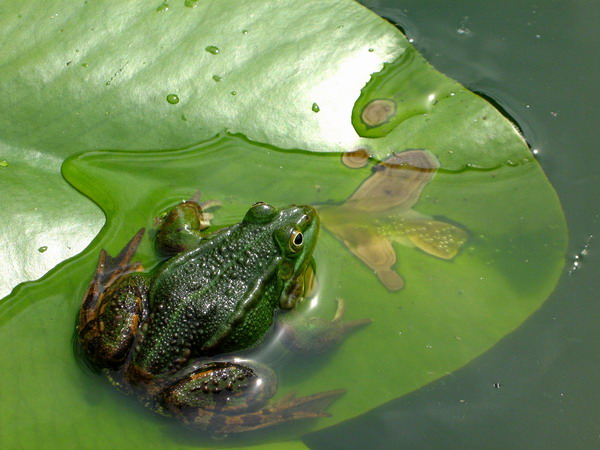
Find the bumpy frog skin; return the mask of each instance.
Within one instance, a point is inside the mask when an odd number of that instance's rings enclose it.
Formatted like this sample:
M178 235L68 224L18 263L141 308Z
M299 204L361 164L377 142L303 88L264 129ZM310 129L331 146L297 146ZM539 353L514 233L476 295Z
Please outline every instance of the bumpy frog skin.
M256 345L272 327L274 312L279 309L292 309L303 296L305 275L310 265L319 230L319 217L311 206L292 206L279 210L265 203L254 204L240 223L207 235L201 232L209 225L200 205L192 201L177 206L167 213L157 232L155 243L158 252L171 257L150 273L144 273L140 263L129 264L145 231L140 230L118 256L113 258L102 250L96 273L86 292L80 312L78 331L79 341L87 358L123 390L134 393L144 402L162 413L175 416L186 424L220 435L260 429L287 421L328 416L323 410L344 391L335 390L298 398L289 395L273 405L263 406L276 390L276 378L269 368L257 362L208 357L216 354L239 351ZM331 323L320 319L315 339L306 339L302 332L302 344L292 343L290 347L307 352L328 348L349 330L368 321L342 322L339 316L344 307L340 304L339 312Z

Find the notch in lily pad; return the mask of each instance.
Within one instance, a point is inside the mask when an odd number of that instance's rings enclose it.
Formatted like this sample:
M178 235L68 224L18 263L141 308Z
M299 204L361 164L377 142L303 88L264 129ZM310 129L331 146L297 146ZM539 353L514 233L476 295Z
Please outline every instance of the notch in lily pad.
M385 63L381 71L371 75L370 81L366 84L354 105L352 113L352 123L357 133L362 137L376 138L385 136L405 120L418 115L430 113L439 100L449 97L453 92L463 89L461 85L439 73L412 47L407 47L398 59L390 63Z

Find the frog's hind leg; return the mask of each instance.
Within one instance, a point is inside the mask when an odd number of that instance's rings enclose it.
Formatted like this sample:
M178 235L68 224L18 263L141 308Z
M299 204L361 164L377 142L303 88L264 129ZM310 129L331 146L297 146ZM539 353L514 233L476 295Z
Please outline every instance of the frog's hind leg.
M146 230L142 227L126 245L116 257L112 257L103 249L101 250L95 274L86 291L80 312L80 323L89 321L88 313L94 314L99 299L103 292L116 280L126 274L137 271L142 270L142 265L138 262L129 264L138 247Z
M145 231L142 228L116 257L111 257L105 250L101 250L96 272L85 294L79 315L78 332L79 342L89 358L97 367L115 369L121 366L125 360L134 339L139 324L146 318L148 283L146 276L137 272L143 269L140 263L129 264Z
M286 422L330 416L324 409L346 391L342 389L323 392L303 397L297 397L292 393L272 404L266 404L269 398L274 395L277 386L276 377L270 368L255 361L227 361L207 363L196 367L184 377L165 387L157 396L158 406L160 411L174 416L189 426L207 431L219 437L229 434L258 430Z

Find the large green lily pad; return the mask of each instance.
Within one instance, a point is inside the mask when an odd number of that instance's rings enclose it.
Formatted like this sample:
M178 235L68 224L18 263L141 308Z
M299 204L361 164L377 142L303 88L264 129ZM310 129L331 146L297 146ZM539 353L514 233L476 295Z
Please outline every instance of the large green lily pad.
M43 3L28 1L0 4L1 73L0 160L7 161L8 167L0 167L3 198L2 233L0 251L0 295L6 295L18 282L38 278L60 261L81 251L99 230L103 222L100 211L68 187L60 177L59 168L66 156L78 151L105 148L140 149L173 148L190 145L224 130L243 133L253 139L286 148L298 147L316 151L340 151L354 145L356 137L348 117L361 88L386 60L396 59L408 42L390 25L352 0L330 0L308 4L298 1L201 1L186 7L183 0L168 2L168 9L144 0L116 4L109 1L72 2L56 0ZM179 97L175 105L166 100L171 93ZM44 245L49 248L42 255L36 250ZM319 105L319 113L313 112L313 104Z
M352 1L276 1L169 2L168 8L142 1L118 5L107 2L37 4L28 1L2 6L2 110L11 112L0 117L2 157L9 165L0 169L3 198L2 286L6 294L19 281L37 278L60 261L81 251L102 227L101 210L63 181L58 170L66 156L88 150L68 160L63 169L66 179L103 209L108 222L86 250L40 280L19 286L0 305L0 356L4 370L0 396L7 406L0 413L0 440L8 446L59 446L118 447L215 445L209 440L155 416L119 394L101 378L79 366L72 343L75 315L101 247L116 253L140 226L150 226L163 208L198 194L224 203L215 214L215 225L234 224L253 201L341 206L370 175L375 160L362 169L351 169L342 164L339 152L365 146L378 160L408 148L427 149L439 162L439 169L413 206L419 213L457 226L467 231L468 239L455 257L445 260L411 247L394 245L398 270L406 283L400 291L389 291L334 233L324 230L316 252L319 299L315 314L333 316L336 296L346 299L348 318L373 318L373 324L352 334L335 352L308 361L283 354L280 349L260 348L260 356L273 364L281 377L280 396L292 390L301 395L344 386L349 391L328 409L333 416L305 426L322 428L349 418L417 388L469 362L523 322L550 295L562 267L566 235L564 219L556 196L516 129L485 100L444 79L454 89L423 113L409 115L373 138L353 128L353 105L389 93L363 87L385 62L395 62L410 44L394 27ZM278 433L246 437L223 445L280 439ZM137 257L150 266L155 260L145 240ZM440 78L425 62L417 73L429 80ZM307 429L303 425L285 429L285 437L298 436Z

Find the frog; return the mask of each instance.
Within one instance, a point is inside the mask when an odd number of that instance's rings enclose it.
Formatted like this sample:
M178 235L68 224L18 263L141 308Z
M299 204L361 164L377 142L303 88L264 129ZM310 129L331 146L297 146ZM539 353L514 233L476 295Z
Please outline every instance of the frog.
M102 249L95 273L86 291L80 310L77 331L79 344L86 360L95 368L104 373L117 388L138 398L160 414L173 416L185 425L220 436L262 429L283 423L329 416L325 409L343 393L345 389L335 389L301 397L290 394L273 403L268 402L277 390L277 378L268 365L234 355L257 346L273 330L275 315L291 313L302 302L315 268L313 254L318 238L320 223L317 211L310 205L292 205L278 209L265 201L253 204L239 223L209 233L211 215L205 211L214 205L191 200L174 206L159 220L154 239L155 251L165 259L148 272L139 262L131 262L145 233L145 228L140 229L115 258ZM288 333L282 342L295 352L312 354L324 351L336 345L352 330L369 323L370 319L342 321L343 302L338 301L338 310L333 320L316 318L302 319L304 331Z

